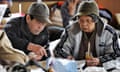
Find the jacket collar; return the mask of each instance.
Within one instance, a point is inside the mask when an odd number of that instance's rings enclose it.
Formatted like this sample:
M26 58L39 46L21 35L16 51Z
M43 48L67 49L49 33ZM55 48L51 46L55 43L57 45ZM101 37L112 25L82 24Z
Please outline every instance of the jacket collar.
M23 31L25 35L32 35L32 34L29 29L26 21L26 16L24 16L24 18L23 16L21 20L22 24L21 22L21 27L22 33Z
M98 22L96 24L96 28L98 36L101 36L105 26L102 20L99 18Z

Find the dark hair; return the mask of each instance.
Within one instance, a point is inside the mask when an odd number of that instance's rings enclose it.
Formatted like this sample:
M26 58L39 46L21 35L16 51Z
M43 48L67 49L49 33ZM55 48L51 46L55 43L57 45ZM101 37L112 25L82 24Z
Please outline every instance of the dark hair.
M35 19L34 18L34 16L29 14L26 14L25 17L25 19L27 15L29 15L31 20Z
M87 16L93 17L92 18L95 23L99 22L98 21L98 16L94 14L91 14Z
M35 19L34 18L34 16L33 15L29 15L31 20Z

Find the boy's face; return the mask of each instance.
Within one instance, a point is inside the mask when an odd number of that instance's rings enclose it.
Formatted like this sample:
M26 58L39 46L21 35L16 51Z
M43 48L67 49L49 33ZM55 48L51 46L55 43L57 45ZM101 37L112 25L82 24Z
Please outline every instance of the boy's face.
M93 32L95 29L95 23L92 18L93 17L87 16L80 16L79 19L79 24L82 31L87 32Z
M32 19L32 21L29 17L31 16L27 15L29 16L26 16L26 18L28 25L29 29L31 32L32 33L35 35L37 35L45 28L46 24L44 23L42 23L36 19Z

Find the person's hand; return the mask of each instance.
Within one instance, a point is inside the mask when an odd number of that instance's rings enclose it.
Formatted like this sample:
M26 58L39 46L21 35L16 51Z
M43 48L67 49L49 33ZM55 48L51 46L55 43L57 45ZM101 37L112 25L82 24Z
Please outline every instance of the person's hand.
M99 58L93 58L86 60L86 62L87 66L96 66L100 64L100 62Z
M40 45L32 43L29 43L27 48L28 50L33 52L37 55L40 56L44 56L44 54L47 58L47 54L45 48Z
M68 5L69 14L72 15L74 15L78 1L79 0L71 0Z
M72 60L74 59L73 56L67 56L67 59Z
M74 0L74 3L77 5L80 1L81 0Z
M42 56L41 55L37 55L33 52L30 52L28 55L30 60L41 60Z

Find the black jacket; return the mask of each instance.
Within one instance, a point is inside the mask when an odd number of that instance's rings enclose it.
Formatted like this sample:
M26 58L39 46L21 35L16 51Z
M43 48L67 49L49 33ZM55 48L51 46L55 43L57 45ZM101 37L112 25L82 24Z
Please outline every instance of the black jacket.
M33 35L28 28L25 18L26 17L20 17L13 19L7 23L6 28L5 26L5 30L8 36L12 43L13 47L23 51L27 54L30 52L27 50L28 43L30 42L41 45L43 46L47 44L49 40L49 36L47 30L47 28L46 28L38 35Z

